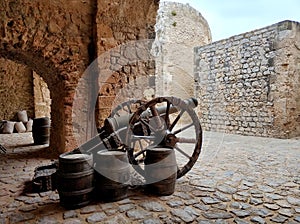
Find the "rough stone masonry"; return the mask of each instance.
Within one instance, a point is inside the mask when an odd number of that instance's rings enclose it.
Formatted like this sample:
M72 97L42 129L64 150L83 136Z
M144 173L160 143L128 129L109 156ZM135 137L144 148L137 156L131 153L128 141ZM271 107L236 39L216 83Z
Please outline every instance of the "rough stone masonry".
M195 92L200 103L199 107L199 115L201 119L201 123L206 130L222 131L239 134L285 138L295 137L300 135L300 37L300 25L298 22L284 21L279 23L260 29L238 35L204 46L195 48L195 68L194 72L195 84Z
M74 98L78 84L86 69L92 61L104 52L121 44L130 41L153 38L155 21L158 5L158 0L132 0L128 1L118 0L114 1L98 0L74 0L68 1L60 0L54 1L2 0L0 4L0 57L25 66L30 70L36 72L46 83L50 91L51 103L51 125L50 148L61 153L73 149L78 146L75 137L78 133L88 127L78 127L73 117L79 117L83 120L87 120L99 112L98 108L87 112L85 108L74 115ZM115 87L122 77L128 75L128 83L141 73L133 72L125 72L120 71L118 76L107 80L107 85ZM100 90L99 96L104 104L115 98L114 91L103 92L107 89ZM86 89L85 92L81 92L77 98L82 98L82 102L91 100L85 97L90 89ZM129 67L133 70L142 69L148 71L146 67L134 65ZM0 101L6 101L5 94L0 94ZM92 87L97 90L97 85ZM21 97L16 98L21 101Z

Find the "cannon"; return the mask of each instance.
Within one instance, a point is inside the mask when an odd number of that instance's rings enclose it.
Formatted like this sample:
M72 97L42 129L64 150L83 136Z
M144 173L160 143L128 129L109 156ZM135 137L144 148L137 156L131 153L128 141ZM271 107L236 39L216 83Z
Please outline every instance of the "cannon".
M143 176L144 172L145 153L149 148L162 147L173 149L176 153L177 167L177 179L185 175L193 166L197 160L201 151L202 143L202 129L198 117L193 109L199 104L196 99L192 98L184 100L174 97L158 97L147 102L142 100L132 100L122 103L113 109L109 117L105 119L103 127L98 128L98 134L75 150L82 153L94 154L102 150L119 150L127 153L129 161L137 172Z
M198 104L197 100L193 98L184 100L174 97L158 97L147 102L142 100L129 100L118 105L105 120L103 126L98 129L98 134L91 139L72 151L61 154L58 162L47 166L38 167L35 171L35 175L32 182L35 190L39 192L58 189L61 204L67 208L77 208L88 204L95 197L101 200L114 201L124 199L127 195L127 190L129 186L133 189L140 185L152 193L160 195L169 195L174 192L176 179L185 175L193 166L197 160L201 151L202 143L202 131L200 123L194 109ZM135 175L140 175L137 179Z

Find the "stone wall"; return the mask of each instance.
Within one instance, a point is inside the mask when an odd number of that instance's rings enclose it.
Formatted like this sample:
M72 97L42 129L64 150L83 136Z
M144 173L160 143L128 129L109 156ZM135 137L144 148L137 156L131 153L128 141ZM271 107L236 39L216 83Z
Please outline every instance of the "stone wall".
M155 18L158 7L158 1L154 0L118 0L113 2L102 0L98 0L95 17L94 32L94 62L86 69L76 92L85 92L85 98L81 96L75 100L76 104L73 108L73 125L76 138L83 142L88 139L96 133L96 127L102 127L104 119L108 116L115 105L124 101L134 98L140 98L140 93L144 86L135 80L139 80L147 84L149 78L154 74L154 63L149 57L143 58L145 47L149 47L149 39L154 38L155 34L154 30Z
M33 96L32 71L25 66L21 64L16 63L12 61L0 58L0 120L12 120L17 121L17 112L21 110L26 110L29 117L34 118L34 107Z
M286 138L300 136L300 23L289 21L284 21L267 27L242 34L204 46L195 48L195 89L199 102L198 111L204 130L221 131L240 134Z
M108 0L86 0L82 1L74 0L67 1L61 0L54 1L24 0L2 0L0 4L0 57L26 65L31 70L40 75L47 84L50 91L51 105L51 125L50 148L55 151L62 152L73 149L79 145L73 132L88 131L75 123L76 118L86 120L95 115L91 113L82 118L81 113L74 114L74 99L78 84L86 69L97 56L108 49L132 39L144 38L154 34L153 30L158 4L158 0L145 0L141 1L123 0L112 1ZM78 92L77 98L82 97L82 101L91 100L83 97L87 92ZM86 113L86 108L82 108L82 113Z
M194 89L192 83L194 82L193 73L193 67L194 47L205 45L211 43L211 34L209 26L204 17L196 10L187 4L184 4L172 2L161 2L158 12L156 27L156 37L152 52L153 52L156 58L156 83L157 89L156 95L164 96L169 95L176 96L182 98L187 98L194 95Z
M21 110L26 110L27 114L30 118L43 117L50 117L51 105L50 92L47 85L42 78L28 67L28 66L21 64L0 57L0 92L1 94L0 99L2 99L0 103L0 120L17 120L17 112Z
M155 20L158 8L158 1L140 0L132 0L125 5L124 1L115 1L112 3L103 4L98 8L97 15L97 29L103 31L97 33L97 54L100 58L98 62L98 68L100 72L98 79L98 83L100 88L98 98L96 117L96 126L100 127L105 119L110 113L114 106L130 99L143 97L143 92L149 85L149 81L154 74L155 65L153 60L149 54L152 42L155 36L154 26L156 22ZM108 62L102 59L107 58Z
M52 101L51 114L52 126L50 139L51 149L62 152L76 147L76 142L73 137L72 128L72 106L75 87L82 73L90 61L88 47L92 40L92 26L93 14L95 6L93 1L65 1L61 0L55 1L41 1L35 0L31 1L23 0L5 0L0 2L1 11L0 12L0 56L4 58L12 60L27 66L41 76L47 84L49 88Z
M51 103L50 92L47 83L37 74L33 71L33 76L34 96L34 105L35 117L38 118L43 117L47 117L51 118Z

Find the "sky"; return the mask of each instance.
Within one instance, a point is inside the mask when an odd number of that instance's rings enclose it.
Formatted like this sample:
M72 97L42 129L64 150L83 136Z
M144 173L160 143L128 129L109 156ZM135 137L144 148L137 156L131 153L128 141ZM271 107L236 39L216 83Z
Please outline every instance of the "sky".
M229 38L229 37L265 27L279 22L285 20L291 20L300 22L300 0L160 0L163 1L169 1L174 2L187 3L194 8L198 10L207 21L210 27L213 41Z

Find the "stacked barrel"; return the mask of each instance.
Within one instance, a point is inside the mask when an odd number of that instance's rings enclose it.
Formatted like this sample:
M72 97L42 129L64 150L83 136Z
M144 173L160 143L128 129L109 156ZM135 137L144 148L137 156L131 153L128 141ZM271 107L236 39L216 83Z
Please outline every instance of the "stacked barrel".
M96 190L95 192L98 199L105 201L116 201L126 198L130 179L130 167L127 156L126 152L116 151L99 151L96 156L95 161L94 167L96 171L95 173L96 185Z
M70 154L66 153L59 156L58 182L57 186L61 205L67 208L71 209L81 207L89 204L92 199L93 192L94 188L94 171L92 166L93 160L92 155L84 154Z
M174 193L176 180L177 176L177 166L175 154L174 150L170 148L158 147L150 149L146 150L145 165L145 170L146 190L150 193L160 195L170 195Z
M101 150L93 155L85 154L81 154L79 150L75 153L64 153L59 156L59 168L57 174L58 181L57 186L61 205L69 209L81 207L90 203L93 198L108 202L121 200L126 198L131 179L131 166L129 163L127 153L122 151L114 150L116 151ZM174 193L177 174L177 166L174 149L169 148L157 147L148 149L146 151L144 175L146 182L145 188L147 193L159 195L169 195Z

